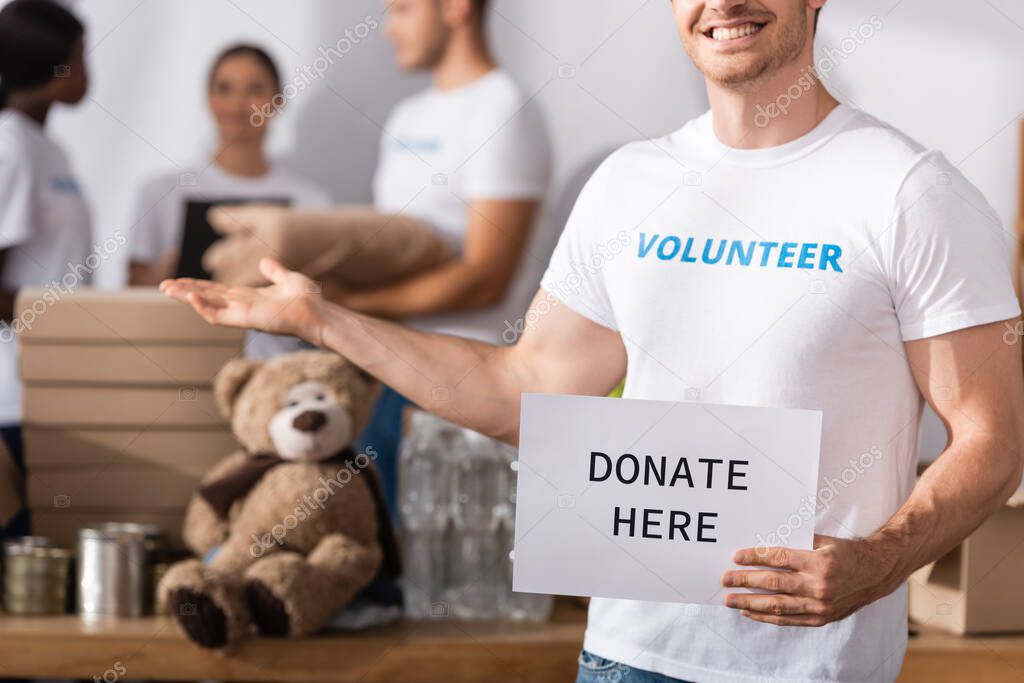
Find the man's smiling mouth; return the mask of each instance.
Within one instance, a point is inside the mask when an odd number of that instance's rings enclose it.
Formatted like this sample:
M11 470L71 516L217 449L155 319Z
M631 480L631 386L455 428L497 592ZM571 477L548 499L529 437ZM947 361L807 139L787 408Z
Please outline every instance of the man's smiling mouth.
M710 39L721 42L727 42L733 40L737 40L758 33L767 24L754 22L747 22L736 26L726 27L715 27L704 32L704 35Z

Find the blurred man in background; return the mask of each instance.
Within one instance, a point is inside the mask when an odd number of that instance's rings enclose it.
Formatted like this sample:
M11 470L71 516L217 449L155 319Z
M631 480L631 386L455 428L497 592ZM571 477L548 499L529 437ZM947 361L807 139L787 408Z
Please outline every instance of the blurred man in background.
M405 321L419 329L500 344L507 320L519 320L528 305L532 287L516 287L532 230L550 180L549 144L541 114L512 78L494 62L485 33L486 0L390 0L386 27L400 67L408 71L429 70L434 84L399 103L384 126L374 188L374 204L381 213L403 213L430 224L452 244L459 256L452 262L390 287L334 297L337 302L362 313ZM389 501L394 502L396 459L402 409L410 402L390 388L385 388L361 447L372 446L381 454L378 460Z

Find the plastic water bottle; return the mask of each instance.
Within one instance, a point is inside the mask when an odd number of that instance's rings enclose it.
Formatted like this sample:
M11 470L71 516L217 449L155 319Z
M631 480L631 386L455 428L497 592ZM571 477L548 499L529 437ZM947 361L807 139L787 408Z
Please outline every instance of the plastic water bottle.
M413 412L411 431L403 441L400 454L399 481L399 503L404 554L403 585L407 616L420 619L443 615L438 613L443 598L442 589L444 570L444 535L448 520L448 457L444 451L445 443L457 435L456 428L424 412Z
M466 451L460 454L453 454L450 504L452 527L450 554L450 573L447 584L447 596L454 616L466 620L489 620L499 617L499 578L502 550L497 532L497 513L501 502L498 474L500 459L494 441L475 432L464 430L463 435Z
M419 619L445 617L476 621L498 619L540 621L547 619L551 610L552 596L513 593L511 589L514 534L517 449L418 410L400 450L399 495L404 548L404 585L407 616Z

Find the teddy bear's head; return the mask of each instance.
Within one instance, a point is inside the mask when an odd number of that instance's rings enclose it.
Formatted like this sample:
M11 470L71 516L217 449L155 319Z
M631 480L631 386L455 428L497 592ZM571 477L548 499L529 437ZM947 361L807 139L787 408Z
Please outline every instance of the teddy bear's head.
M316 461L331 457L353 442L368 422L377 391L377 382L340 355L322 351L303 351L279 356L271 360L235 359L224 366L214 381L214 394L222 414L230 421L234 435L250 453L273 453L286 460Z

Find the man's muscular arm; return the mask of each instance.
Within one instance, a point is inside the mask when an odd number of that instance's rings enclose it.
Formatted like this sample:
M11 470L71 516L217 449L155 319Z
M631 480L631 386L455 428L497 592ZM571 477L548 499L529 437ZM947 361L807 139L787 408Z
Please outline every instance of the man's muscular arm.
M776 569L727 571L723 578L724 586L768 589L769 595L727 594L725 603L753 619L776 624L815 626L835 621L894 591L917 569L949 552L1006 502L1021 482L1024 444L1024 383L1019 342L1008 345L1004 340L1005 324L997 322L905 344L908 360L922 394L946 425L950 441L942 455L922 476L907 501L878 531L863 539L816 538L814 551L779 548L741 550L735 557L736 564L772 567Z
M459 424L513 443L518 441L520 397L523 392L545 392L604 396L625 375L626 353L620 336L561 305L546 291L539 292L527 319L533 321L516 346L504 347L442 335L420 332L354 312L323 300L315 284L303 275L287 271L274 261L263 260L261 270L273 284L263 288L232 288L216 283L188 279L163 282L160 289L170 296L189 303L211 323L297 336L340 353L422 407ZM537 306L542 300L551 305Z

